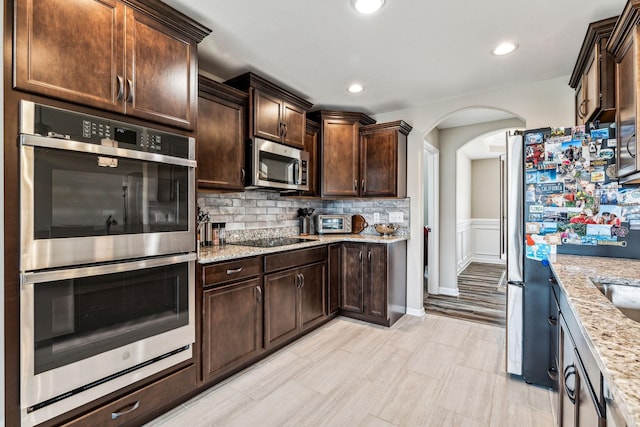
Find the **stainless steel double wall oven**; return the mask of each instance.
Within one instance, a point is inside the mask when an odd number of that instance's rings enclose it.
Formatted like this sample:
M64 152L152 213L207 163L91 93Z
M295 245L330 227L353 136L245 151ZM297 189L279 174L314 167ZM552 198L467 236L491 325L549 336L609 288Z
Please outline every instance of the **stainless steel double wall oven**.
M195 339L194 313L195 245L195 141L191 138L126 123L22 101L20 107L21 215L21 408L23 425L35 425L192 357L192 345Z

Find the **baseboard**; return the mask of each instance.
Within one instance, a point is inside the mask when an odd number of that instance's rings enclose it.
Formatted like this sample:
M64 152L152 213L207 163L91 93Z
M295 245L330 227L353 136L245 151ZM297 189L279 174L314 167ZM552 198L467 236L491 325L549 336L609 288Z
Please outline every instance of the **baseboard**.
M417 309L407 308L406 314L409 315L417 317L423 317L426 313L424 309L424 307Z
M439 287L439 294L448 296L457 297L459 296L459 290L456 286L456 288L451 288Z
M475 262L479 263L490 264L502 265L506 264L505 260L498 258L490 256L480 256L476 255L472 257L471 262Z

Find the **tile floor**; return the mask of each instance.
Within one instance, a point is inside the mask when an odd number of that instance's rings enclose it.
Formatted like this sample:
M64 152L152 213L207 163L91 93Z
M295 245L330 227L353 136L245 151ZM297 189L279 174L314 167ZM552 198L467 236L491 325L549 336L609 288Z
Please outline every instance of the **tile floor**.
M389 329L345 318L338 318L283 349L151 422L147 426L396 426L495 426L542 427L555 425L551 402L555 395L547 389L528 385L504 373L504 328L433 315L421 317L405 316Z

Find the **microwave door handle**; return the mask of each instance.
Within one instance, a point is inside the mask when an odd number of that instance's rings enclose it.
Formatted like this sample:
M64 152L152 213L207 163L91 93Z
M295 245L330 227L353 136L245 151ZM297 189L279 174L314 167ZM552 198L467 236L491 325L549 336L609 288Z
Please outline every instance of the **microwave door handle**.
M298 160L297 159L294 163L294 184L298 185L301 181L300 170L300 165Z

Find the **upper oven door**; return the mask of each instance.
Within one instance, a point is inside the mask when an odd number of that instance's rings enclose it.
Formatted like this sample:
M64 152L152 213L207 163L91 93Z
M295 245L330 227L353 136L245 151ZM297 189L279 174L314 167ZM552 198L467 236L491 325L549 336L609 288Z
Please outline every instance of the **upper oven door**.
M69 140L21 134L21 270L26 271L139 257L191 252L195 250L195 161L164 155L117 148L117 142L106 139L104 146Z

